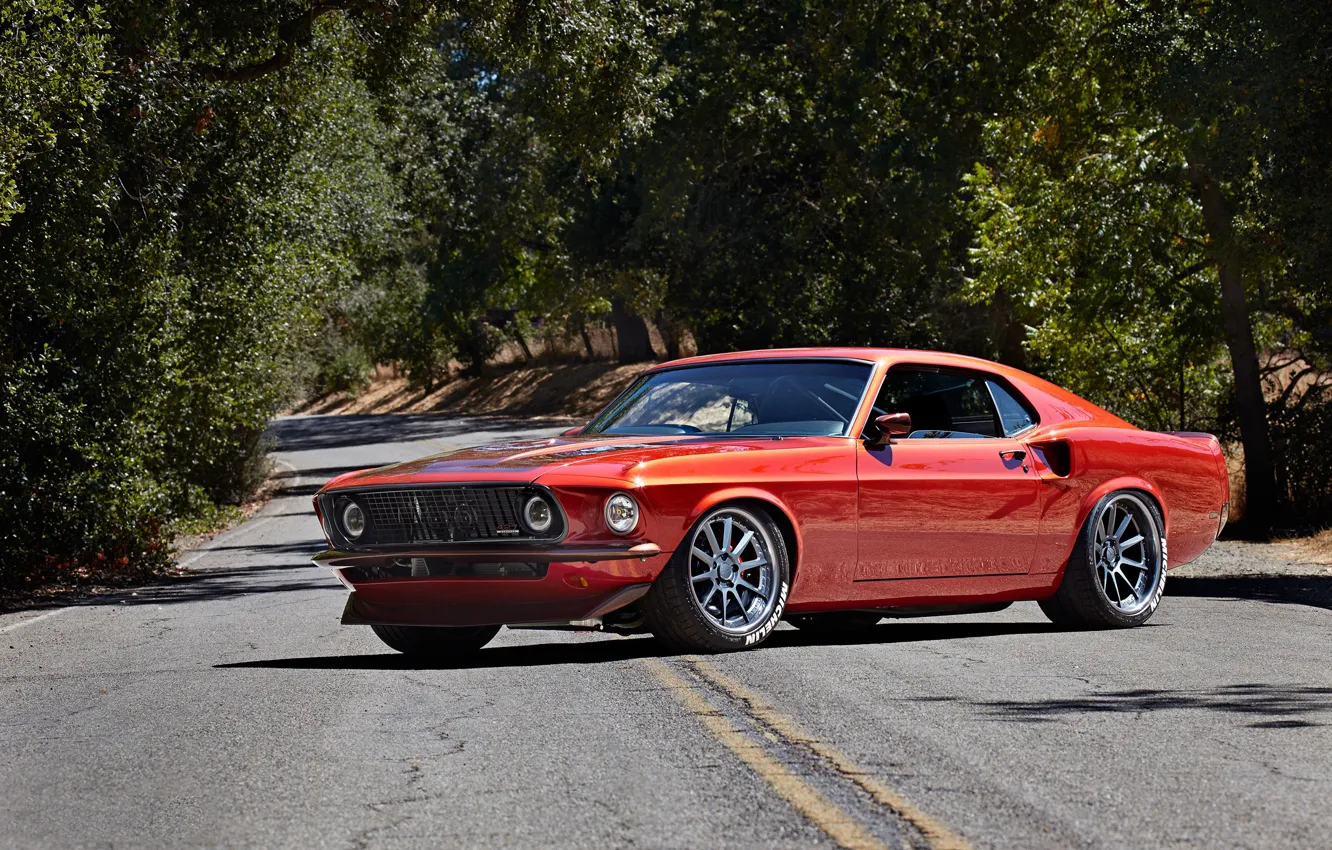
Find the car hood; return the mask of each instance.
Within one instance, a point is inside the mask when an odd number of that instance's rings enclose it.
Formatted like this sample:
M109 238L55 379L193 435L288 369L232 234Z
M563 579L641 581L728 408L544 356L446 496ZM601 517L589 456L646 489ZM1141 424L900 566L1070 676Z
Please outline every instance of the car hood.
M478 482L497 483L518 482L529 483L555 470L574 466L580 475L625 479L637 465L656 459L688 455L769 450L810 438L788 438L754 437L739 439L710 436L682 435L641 437L625 436L588 438L568 437L506 442L456 450L384 467L345 474L330 481L324 489L419 483ZM817 438L826 442L838 438Z

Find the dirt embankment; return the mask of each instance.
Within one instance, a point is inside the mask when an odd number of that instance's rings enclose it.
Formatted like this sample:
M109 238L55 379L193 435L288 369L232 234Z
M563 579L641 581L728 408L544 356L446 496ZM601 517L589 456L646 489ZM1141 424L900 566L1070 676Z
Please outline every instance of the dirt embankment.
M390 373L381 373L366 390L356 394L336 393L309 401L289 412L297 414L446 413L456 415L508 415L558 417L583 420L600 410L639 374L654 364L644 363L625 365L603 362L529 366L496 367L481 376L457 376L428 393L409 387L407 379Z

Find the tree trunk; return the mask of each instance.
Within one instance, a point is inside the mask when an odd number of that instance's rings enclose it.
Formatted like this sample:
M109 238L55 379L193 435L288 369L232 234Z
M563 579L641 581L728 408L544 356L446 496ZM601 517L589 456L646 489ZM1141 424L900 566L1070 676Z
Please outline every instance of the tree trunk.
M596 355L590 334L585 323L580 323L580 332L585 348L588 360L592 361L596 359Z
M1245 494L1244 523L1249 537L1263 539L1270 535L1276 511L1275 467L1257 351L1251 324L1242 274L1242 257L1234 236L1230 211L1217 181L1201 167L1190 165L1190 177L1199 194L1205 223L1219 271L1224 335L1230 355L1234 374L1237 411L1245 462Z
M586 317L580 314L571 317L571 321L577 325L579 332L585 348L586 358L589 362L595 360L595 351L588 328Z
M528 364L535 363L535 358L526 340L516 319L513 321L513 330L514 336L520 347Z
M997 339L999 360L1006 365L1021 369L1027 369L1025 342L1027 334L1024 324L1017 320L1011 296L1002 286L995 292L991 308L991 318L994 323L994 332Z
M667 310L663 309L658 311L655 322L660 333L666 350L665 355L668 360L680 359L680 349L679 328Z
M612 320L615 328L619 363L627 364L654 359L655 353L652 348L646 322L642 317L630 313L622 299L613 299L612 304Z

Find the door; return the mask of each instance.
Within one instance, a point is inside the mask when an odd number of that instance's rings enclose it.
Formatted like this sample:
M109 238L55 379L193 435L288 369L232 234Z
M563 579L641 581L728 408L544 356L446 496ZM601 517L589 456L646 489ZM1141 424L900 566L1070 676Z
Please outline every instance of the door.
M857 459L859 495L859 580L929 578L1028 573L1033 561L1039 528L1039 481L1020 435L1035 426L1034 413L1000 379L986 373L901 365L887 372L872 414L904 412L912 416L912 432L886 446L859 445Z

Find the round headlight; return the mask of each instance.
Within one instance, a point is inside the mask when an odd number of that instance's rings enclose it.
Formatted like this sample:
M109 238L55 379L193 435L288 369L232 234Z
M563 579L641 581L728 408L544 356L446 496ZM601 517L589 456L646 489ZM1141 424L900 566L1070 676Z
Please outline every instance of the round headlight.
M550 504L540 496L534 496L527 501L524 507L523 515L525 524L532 532L540 534L549 530L553 524L554 514Z
M366 524L364 513L359 505L354 502L348 502L343 508L341 514L341 523L344 533L352 540L358 539L364 532Z
M607 499L605 506L605 515L606 521L611 530L619 534L626 534L632 531L636 527L639 517L639 509L635 500L627 494L617 493Z

